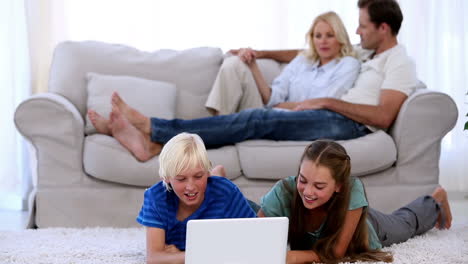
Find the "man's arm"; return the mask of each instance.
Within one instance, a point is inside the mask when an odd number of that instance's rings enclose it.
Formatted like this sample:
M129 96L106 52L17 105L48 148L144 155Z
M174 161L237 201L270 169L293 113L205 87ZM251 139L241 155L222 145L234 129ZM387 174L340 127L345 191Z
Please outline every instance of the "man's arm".
M275 108L279 108L293 110L297 107L299 106L300 102L282 102L284 103L280 103L274 106Z
M307 100L300 104L295 110L320 109L327 109L341 114L355 121L363 124L377 127L383 129L387 129L392 125L396 118L402 105L406 99L407 95L396 90L384 89L381 93L378 105L374 106L370 105L356 104L346 102L338 99L326 98L313 99Z
M266 58L275 60L282 63L288 63L292 61L298 54L301 50L295 50L297 49L293 50L262 50L256 51L257 53L257 58Z
M252 50L255 57L256 58L263 58L272 59L282 63L288 63L294 59L298 54L301 50L293 49L295 50ZM231 49L233 50L228 51L234 55L238 55L239 53L242 49ZM250 63L250 59L247 59L247 63Z

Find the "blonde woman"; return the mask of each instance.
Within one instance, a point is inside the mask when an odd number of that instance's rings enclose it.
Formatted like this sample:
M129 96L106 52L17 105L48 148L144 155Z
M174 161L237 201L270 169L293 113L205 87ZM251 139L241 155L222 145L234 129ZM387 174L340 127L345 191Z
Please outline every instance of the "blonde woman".
M145 191L143 204L136 221L147 227L147 263L184 263L184 256L187 221L194 219L223 218L247 218L256 216L237 186L224 177L210 176L211 165L203 142L197 134L181 133L172 138L165 145L159 157L160 165L159 174L163 180Z
M275 79L270 87L259 69L256 59L262 57L263 51L255 51L249 48L230 51L238 56L226 59L222 66L206 103L207 109L214 114L229 114L250 108L273 107L278 108L293 109L301 102L307 99L328 97L335 98L340 98L353 84L358 75L360 68L360 63L356 58L346 30L339 16L334 12L326 12L317 17L306 34L306 38L309 48L299 53L285 68L279 76Z

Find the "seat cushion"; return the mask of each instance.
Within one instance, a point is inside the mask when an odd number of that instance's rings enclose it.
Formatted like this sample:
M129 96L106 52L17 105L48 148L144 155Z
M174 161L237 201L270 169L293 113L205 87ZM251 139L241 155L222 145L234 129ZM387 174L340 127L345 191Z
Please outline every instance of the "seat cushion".
M114 138L106 135L98 134L94 134L85 138L83 158L85 172L94 177L102 180L134 186L150 187L160 180L159 173L159 161L157 156L145 162L140 162ZM218 149L208 150L208 155L213 165L220 164L225 166L228 179L235 179L241 175L241 171L238 159L237 149L233 146L226 146Z
M281 179L287 176L296 175L298 171L300 158L305 148L311 142L299 141L281 141L259 140L251 140L237 144L242 170L247 178L256 179ZM365 175L386 169L396 162L396 148L392 138L383 131L378 131L359 138L349 140L337 141L345 147L351 159L351 175L356 176Z

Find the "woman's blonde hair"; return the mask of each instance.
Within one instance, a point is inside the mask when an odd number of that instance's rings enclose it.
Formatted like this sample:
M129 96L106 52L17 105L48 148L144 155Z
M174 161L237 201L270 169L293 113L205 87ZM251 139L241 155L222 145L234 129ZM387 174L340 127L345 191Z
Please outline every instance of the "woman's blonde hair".
M182 171L188 168L201 167L207 171L211 171L211 163L208 158L207 152L203 140L198 135L183 132L170 139L164 146L159 156L159 176L163 179L166 189L171 190L171 186L167 184L168 180L176 176Z
M335 12L331 11L322 14L316 17L312 25L309 30L306 34L306 41L309 45L309 49L303 51L303 55L310 60L315 61L319 61L319 56L317 52L313 41L315 28L317 24L321 21L326 23L331 26L336 38L341 45L339 56L339 58L347 56L351 56L356 57L356 54L350 42L349 36L343 23L339 16Z

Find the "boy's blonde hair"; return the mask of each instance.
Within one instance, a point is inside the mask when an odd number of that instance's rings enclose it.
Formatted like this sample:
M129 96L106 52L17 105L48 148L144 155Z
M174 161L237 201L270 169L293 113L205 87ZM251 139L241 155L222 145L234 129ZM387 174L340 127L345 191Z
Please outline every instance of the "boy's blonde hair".
M347 56L351 56L356 57L356 54L350 42L349 36L343 23L338 14L332 11L330 11L317 16L309 30L306 34L306 40L309 45L309 48L303 51L303 55L310 60L314 61L318 61L320 59L313 41L314 36L315 32L315 28L318 22L324 22L328 24L333 30L336 38L341 45L340 52L338 57L341 58Z
M211 171L211 163L208 158L207 152L203 140L198 135L183 132L175 136L165 144L159 156L159 174L162 179L166 189L170 190L171 186L167 184L170 179L178 175L182 171L186 169L200 166L207 171Z

